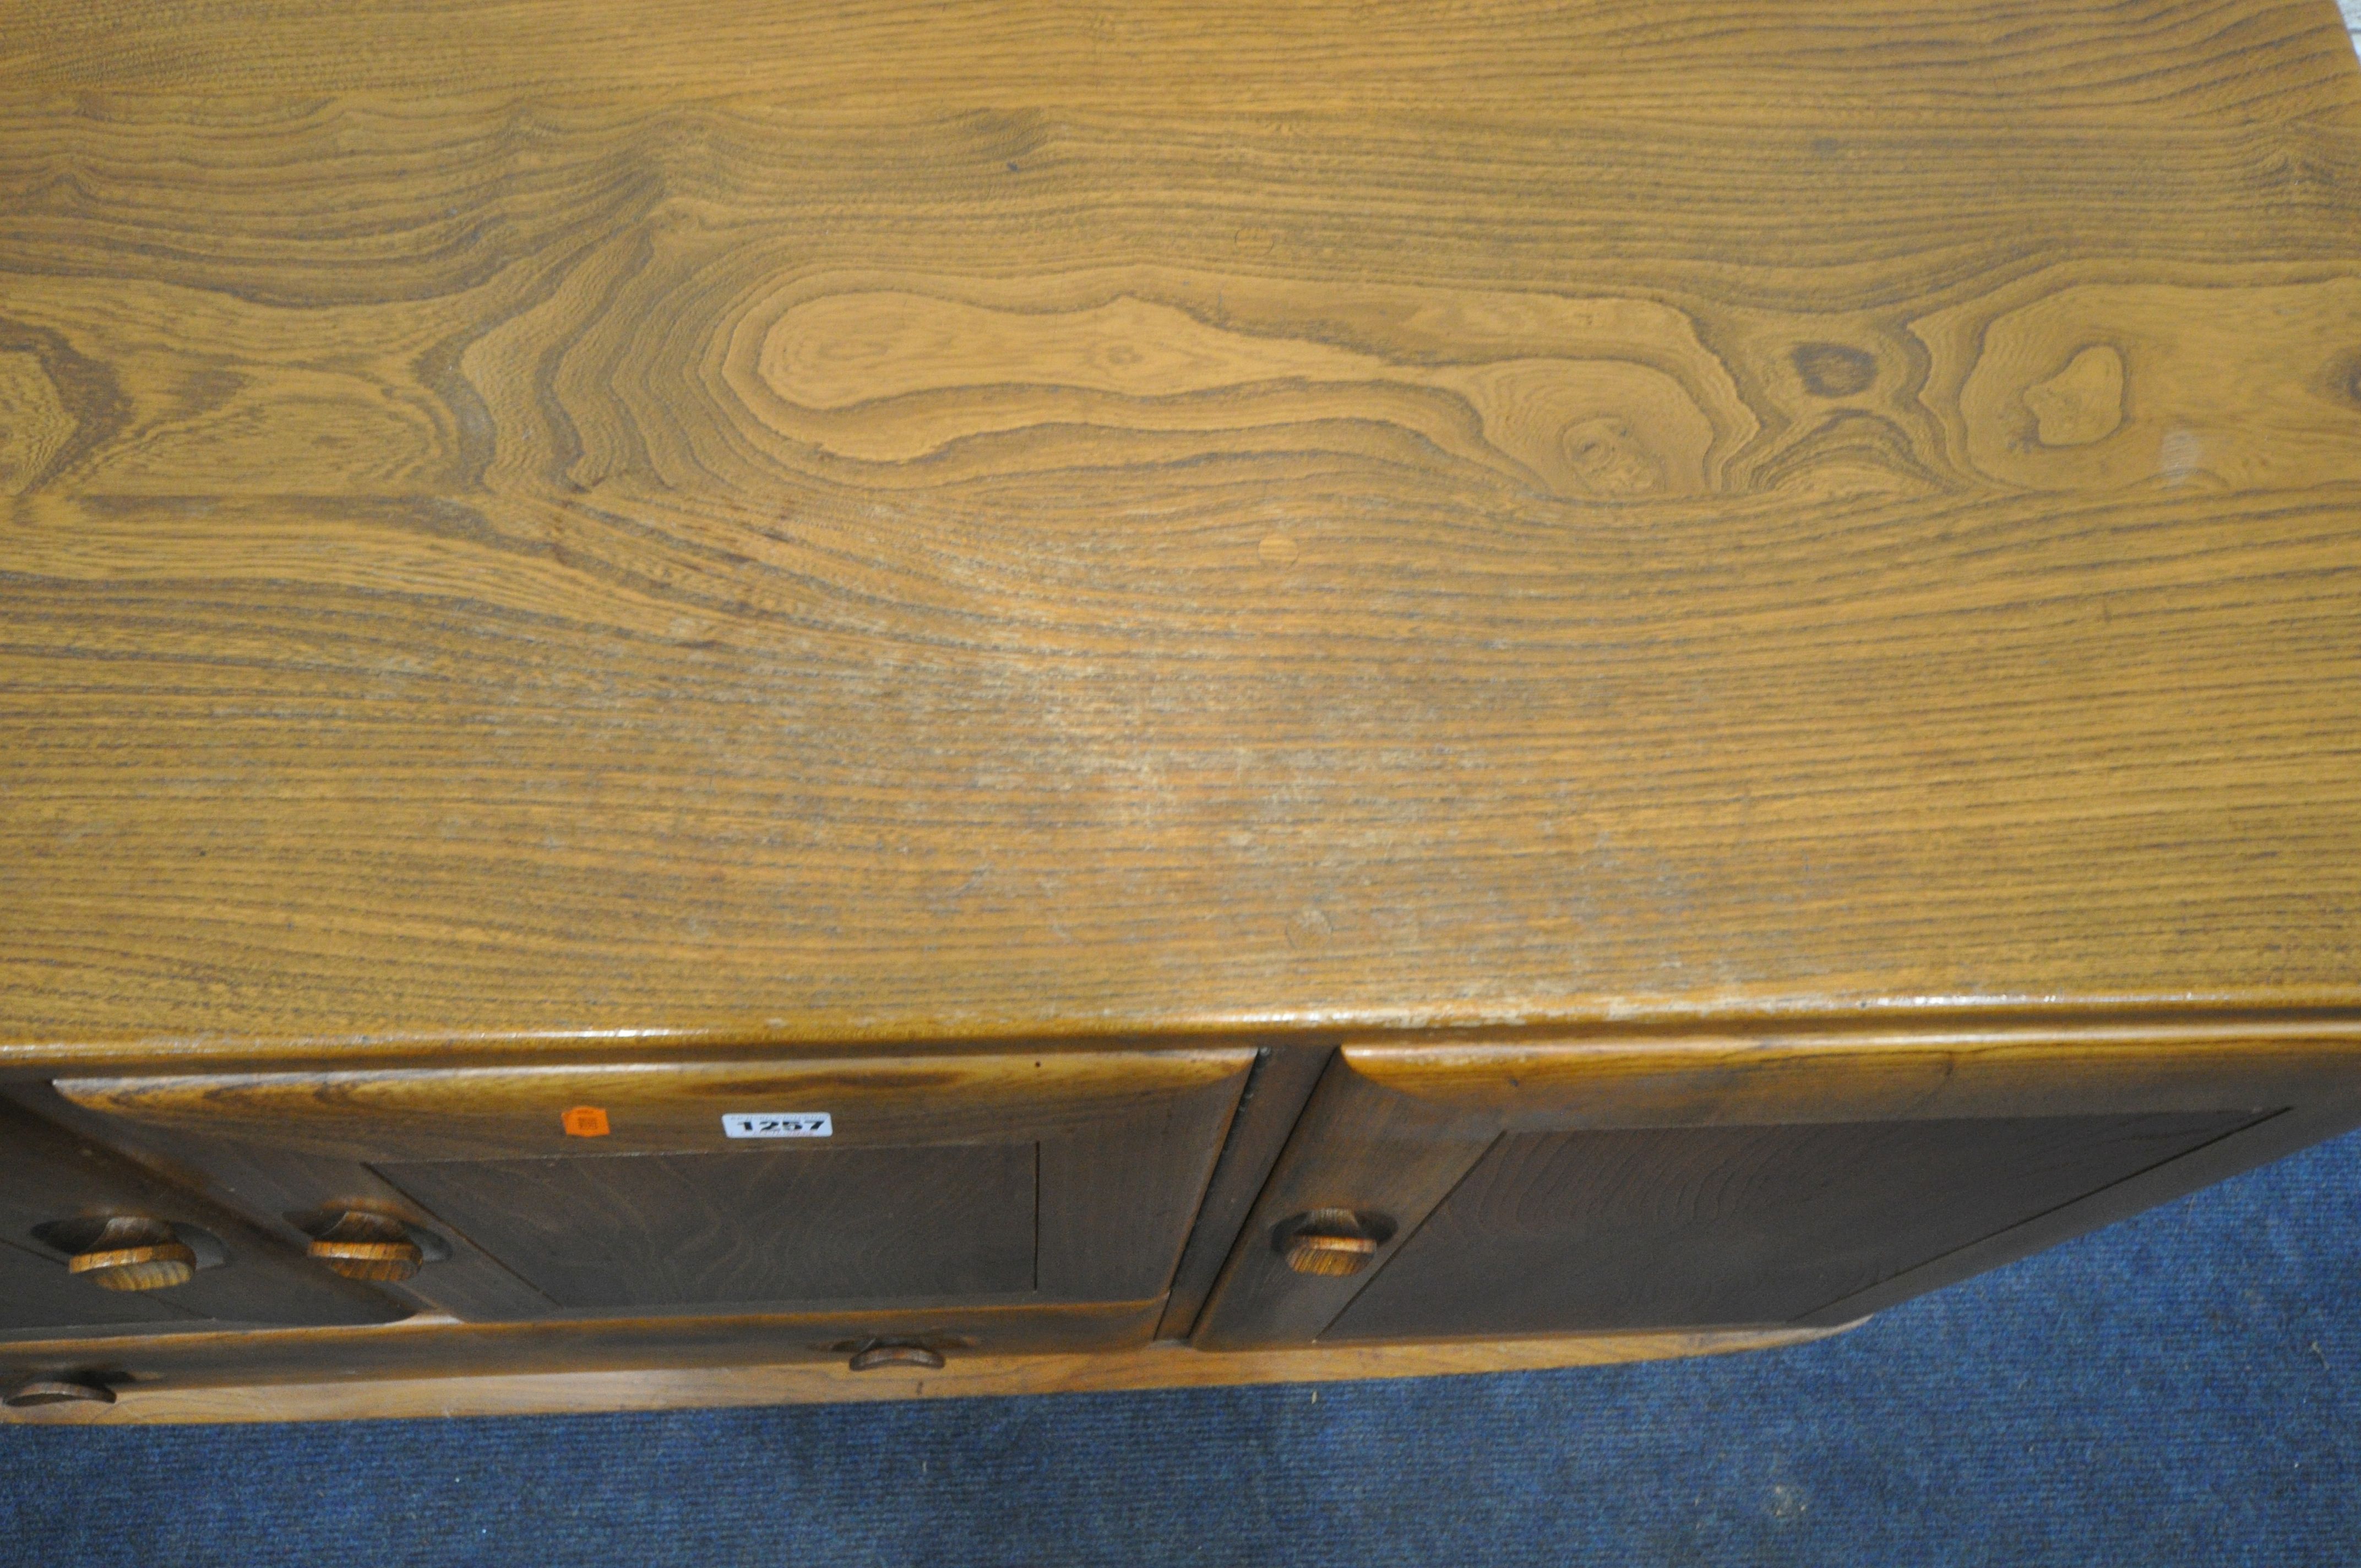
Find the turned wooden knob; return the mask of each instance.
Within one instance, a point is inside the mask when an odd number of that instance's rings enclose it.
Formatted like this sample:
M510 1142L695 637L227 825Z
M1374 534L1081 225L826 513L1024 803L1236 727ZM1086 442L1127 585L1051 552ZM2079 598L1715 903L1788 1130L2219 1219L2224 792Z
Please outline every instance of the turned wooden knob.
M197 1256L193 1250L177 1238L169 1223L140 1217L108 1218L96 1235L72 1252L66 1263L70 1272L108 1290L142 1291L170 1288L186 1283L196 1271Z
M0 1398L0 1404L16 1409L65 1404L113 1405L117 1398L111 1388L100 1384L64 1378L39 1378L18 1386Z
M858 1372L890 1367L940 1369L945 1365L944 1357L938 1352L919 1344L879 1344L864 1348L852 1355L849 1364L850 1369Z
M1296 1273L1317 1277L1347 1277L1365 1269L1393 1230L1391 1223L1382 1217L1340 1209L1314 1210L1281 1226L1277 1238L1284 1263Z
M1298 1273L1318 1276L1341 1277L1358 1273L1371 1260L1378 1245L1371 1237L1306 1234L1298 1234L1290 1243L1285 1255L1286 1265Z
M361 1211L344 1211L313 1237L307 1248L308 1255L346 1277L368 1281L399 1282L414 1277L424 1259L424 1252L399 1219Z

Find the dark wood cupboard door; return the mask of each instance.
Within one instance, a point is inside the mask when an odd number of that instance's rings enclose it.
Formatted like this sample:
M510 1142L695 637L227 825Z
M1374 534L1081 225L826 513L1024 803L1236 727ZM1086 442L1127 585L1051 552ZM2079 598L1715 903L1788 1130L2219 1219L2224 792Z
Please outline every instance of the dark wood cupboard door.
M1149 1332L1253 1058L1246 1049L957 1054L904 1058L61 1081L58 1088L93 1126L203 1172L221 1196L301 1242L346 1214L436 1253L394 1288L472 1321L722 1313L785 1314L883 1334L913 1332L913 1323L1005 1346Z
M1194 1337L1204 1347L1839 1322L2184 1190L2360 1121L2355 1086L2361 1056L2347 1041L2265 1036L2162 1047L2048 1040L1731 1042L1678 1046L1346 1047L1333 1062L1234 1252Z
M160 1180L18 1105L0 1102L0 1338L17 1342L270 1325L347 1325L387 1321L406 1315L408 1309L369 1289L309 1267L292 1248L195 1196ZM161 1274L141 1280L124 1260L135 1255L164 1260Z
M1514 1134L1500 1137L1322 1336L1334 1341L1457 1334L1477 1302L1488 1330L1506 1334L1786 1322L1861 1292L1911 1268L2208 1142L2256 1118L2239 1110L2224 1113L2048 1117Z

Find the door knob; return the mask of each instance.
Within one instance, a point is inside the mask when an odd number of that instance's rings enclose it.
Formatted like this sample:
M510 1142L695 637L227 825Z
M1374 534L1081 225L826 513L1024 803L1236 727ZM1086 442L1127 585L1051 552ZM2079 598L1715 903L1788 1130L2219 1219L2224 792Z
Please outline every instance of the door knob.
M851 1371L860 1372L890 1367L939 1370L945 1365L945 1358L939 1352L922 1344L901 1343L883 1343L863 1347L851 1356L848 1365Z
M64 1404L113 1405L117 1398L112 1389L97 1382L60 1376L38 1378L17 1386L0 1398L0 1404L12 1409L35 1408Z
M94 1234L79 1239L67 1261L68 1271L104 1288L118 1291L144 1291L184 1285L194 1274L198 1261L196 1251L178 1238L170 1223L144 1217L118 1216L105 1219Z
M1364 1270L1394 1231L1393 1223L1385 1216L1341 1209L1320 1209L1301 1214L1278 1227L1273 1239L1287 1266L1298 1274L1341 1278Z
M1312 1276L1343 1277L1359 1272L1373 1257L1378 1244L1367 1237L1306 1234L1296 1235L1286 1252L1285 1262L1296 1272Z
M306 1253L342 1276L358 1280L399 1282L414 1277L425 1257L424 1249L412 1238L404 1223L394 1217L357 1210L336 1212L324 1228L315 1231Z

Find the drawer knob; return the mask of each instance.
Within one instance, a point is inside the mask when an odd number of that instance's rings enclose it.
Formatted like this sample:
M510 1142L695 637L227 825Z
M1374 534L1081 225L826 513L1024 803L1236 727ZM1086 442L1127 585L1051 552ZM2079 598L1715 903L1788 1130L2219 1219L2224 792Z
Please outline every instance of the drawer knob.
M399 1219L363 1211L348 1210L337 1214L327 1227L318 1232L307 1247L307 1254L345 1277L375 1282L398 1282L412 1278L424 1260L424 1251Z
M178 1239L169 1223L140 1217L108 1218L97 1234L75 1249L66 1263L70 1272L108 1290L140 1291L166 1288L186 1283L195 1273L198 1258L193 1249Z
M881 1343L865 1347L853 1354L849 1363L850 1370L859 1372L892 1367L928 1369L941 1369L945 1364L944 1356L937 1351L917 1343Z
M1315 1276L1336 1277L1352 1276L1367 1266L1377 1250L1378 1243L1367 1237L1301 1234L1293 1238L1284 1257L1289 1266L1298 1273Z
M1392 1223L1383 1217L1340 1209L1322 1209L1304 1213L1280 1226L1275 1238L1286 1266L1295 1272L1308 1276L1335 1277L1353 1276L1364 1270L1393 1232Z
M12 1409L24 1409L69 1404L113 1405L117 1398L112 1389L101 1384L62 1377L37 1378L18 1386L0 1398L0 1404Z

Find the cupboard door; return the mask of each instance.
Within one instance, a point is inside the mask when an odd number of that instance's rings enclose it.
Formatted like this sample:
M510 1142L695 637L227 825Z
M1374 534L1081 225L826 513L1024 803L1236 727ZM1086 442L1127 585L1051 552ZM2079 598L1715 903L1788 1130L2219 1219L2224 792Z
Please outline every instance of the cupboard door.
M900 1314L958 1311L991 1324L994 1343L1104 1332L1107 1307L1130 1324L1165 1291L1253 1055L1232 1050L1005 1053L908 1058L70 1080L58 1090L98 1124L203 1170L225 1197L302 1240L343 1224L350 1236L409 1241L437 1253L395 1287L434 1307L474 1321L689 1313L778 1313L908 1329Z
M2361 1122L2353 1043L2300 1035L2156 1045L2025 1038L1345 1048L1332 1063L1227 1265L1194 1338L1204 1347L1841 1322Z
M406 1309L365 1287L311 1269L289 1248L213 1206L86 1143L19 1105L0 1102L0 1338L17 1341L193 1331L236 1325L321 1325L383 1322L406 1315Z

